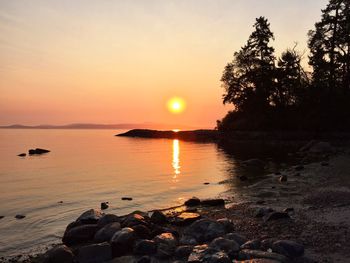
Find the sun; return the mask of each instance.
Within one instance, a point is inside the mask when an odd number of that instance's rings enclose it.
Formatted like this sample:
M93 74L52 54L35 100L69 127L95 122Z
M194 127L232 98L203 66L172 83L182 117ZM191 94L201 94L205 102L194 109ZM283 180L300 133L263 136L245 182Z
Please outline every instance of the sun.
M174 97L170 99L167 104L168 109L171 113L178 114L184 111L186 105L184 100L182 98L176 97Z

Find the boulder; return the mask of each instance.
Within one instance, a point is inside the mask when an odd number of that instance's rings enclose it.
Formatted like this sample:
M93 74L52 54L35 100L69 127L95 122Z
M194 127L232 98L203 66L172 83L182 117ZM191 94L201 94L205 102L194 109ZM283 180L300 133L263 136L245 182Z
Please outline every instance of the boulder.
M104 214L98 221L97 223L98 227L102 228L103 227L111 223L118 222L120 222L120 218L117 216L113 214Z
M93 240L93 239L95 235L98 230L98 228L96 224L87 224L79 226L78 226L65 231L62 241L63 243L69 246L88 242Z
M210 247L219 251L223 251L227 253L235 253L239 251L240 247L240 246L236 241L223 238L224 237L217 237L219 238L215 238L210 244L209 247Z
M229 233L225 235L224 238L235 241L237 243L241 246L242 245L248 241L249 240L245 237L239 234L235 233Z
M133 226L132 229L134 229L136 236L141 239L149 239L154 236L151 231L147 226L140 224L139 225ZM159 234L161 233L156 233Z
M93 244L79 248L77 252L77 261L80 263L97 263L104 262L108 261L112 259L112 252L110 244L106 242L98 244Z
M132 251L135 240L135 231L131 228L123 228L114 234L110 242L111 242L112 250L114 258L115 257L124 255Z
M157 245L157 256L160 258L167 258L171 257L174 253L177 245L177 241L175 237L172 233L161 233L163 234L157 236L153 239Z
M189 199L184 203L184 205L192 207L192 206L196 206L200 205L201 202L199 198L195 197L193 197Z
M207 200L202 200L201 203L202 206L223 206L225 205L225 201L222 199L205 199Z
M136 242L136 243L133 250L134 254L139 255L151 255L156 253L157 251L157 245L155 241L143 239Z
M115 223L111 223L105 226L96 232L95 236L94 237L94 241L99 243L104 242L109 242L114 235L117 231L121 230L121 226L119 222L113 222Z
M279 240L275 242L274 242L272 246L272 251L286 256L290 258L294 258L302 256L304 253L304 246L296 242L288 240Z
M143 225L147 225L147 223L142 215L138 214L134 213L136 214L131 214L126 217L122 222L122 226L125 227L131 227L142 224Z
M156 224L164 224L168 222L167 217L160 211L157 210L153 212L151 216L151 222L155 223Z
M275 260L275 261L283 263L287 263L289 262L288 258L282 255L276 253L270 252L261 251L257 250L252 250L244 249L240 251L238 257L242 260L259 259L257 258L264 259Z
M214 220L206 219L200 219L192 224L184 230L184 235L187 236L192 237L198 242L205 242L213 240L215 238L222 236L226 233L225 226L221 224Z
M197 220L199 220L201 217L201 215L197 213L184 212L174 218L173 223L173 224L181 226L185 226L190 224Z
M174 253L174 257L177 259L182 260L187 259L191 253L193 249L193 246L191 245L185 245L177 247Z
M261 244L260 240L256 239L248 241L241 246L241 249L251 249L255 250L260 249L261 245Z
M73 263L74 254L73 253L66 245L59 245L47 251L43 256L43 263Z
M83 213L77 218L76 222L78 222L82 224L96 224L103 215L100 210L95 209L91 209L89 210L88 210Z

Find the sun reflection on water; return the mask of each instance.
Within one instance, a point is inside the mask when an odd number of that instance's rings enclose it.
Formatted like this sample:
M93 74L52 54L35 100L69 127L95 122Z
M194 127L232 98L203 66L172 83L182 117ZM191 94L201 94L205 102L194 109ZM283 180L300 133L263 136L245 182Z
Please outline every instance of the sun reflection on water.
M179 140L175 139L173 141L173 153L172 166L174 170L173 181L176 182L178 181L178 177L180 174L181 173L180 170L180 150Z

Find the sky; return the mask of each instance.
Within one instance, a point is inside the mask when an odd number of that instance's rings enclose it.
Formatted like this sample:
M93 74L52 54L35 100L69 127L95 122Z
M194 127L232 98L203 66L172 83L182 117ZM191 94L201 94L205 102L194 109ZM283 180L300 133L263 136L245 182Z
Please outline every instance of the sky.
M222 105L223 88L220 83L220 78L226 64L232 60L234 52L244 45L253 29L255 18L261 16L268 17L275 36L274 46L278 55L297 41L299 51L306 51L307 33L320 18L322 8L326 6L329 0L150 0L0 0L0 125L21 124L27 125L81 123L102 123L106 124L151 122L172 124L179 123L196 127L213 128L217 122L233 105ZM167 110L167 101L173 97L181 97L186 103L186 109L177 115Z

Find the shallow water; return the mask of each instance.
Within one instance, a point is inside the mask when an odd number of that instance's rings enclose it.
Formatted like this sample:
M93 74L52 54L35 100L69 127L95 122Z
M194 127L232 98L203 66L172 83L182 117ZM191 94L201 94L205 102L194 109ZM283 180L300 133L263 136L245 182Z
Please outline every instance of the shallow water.
M102 130L40 130L2 129L0 133L0 216L5 216L0 222L0 255L4 256L32 252L50 243L59 242L67 224L74 220L83 211L92 208L99 208L101 202L108 201L111 207L105 211L120 215L137 210L147 210L181 204L188 197L197 196L201 198L213 197L227 190L232 191L232 184L219 184L220 181L230 179L234 174L235 160L229 157L214 144L208 143L197 143L163 139L142 139L113 136L124 131ZM37 147L49 149L50 153L39 156L16 157L18 154ZM17 214L25 214L25 218L20 220L13 218ZM121 201L122 196L132 197L133 201ZM210 185L203 185L207 181Z

